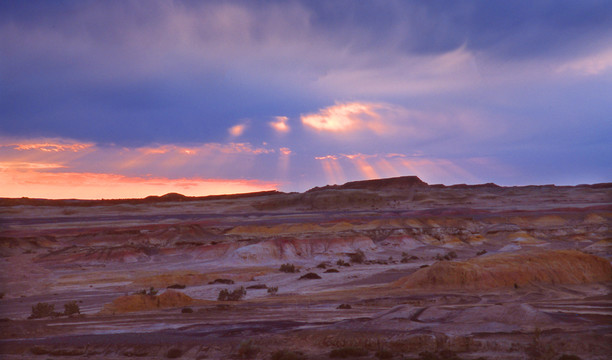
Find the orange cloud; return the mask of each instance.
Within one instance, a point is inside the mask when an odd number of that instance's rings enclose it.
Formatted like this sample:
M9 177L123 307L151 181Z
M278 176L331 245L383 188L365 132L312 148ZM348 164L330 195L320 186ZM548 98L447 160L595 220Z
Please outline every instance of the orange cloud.
M269 122L269 125L278 132L281 133L286 133L290 131L290 127L287 123L288 121L288 117L284 116L277 116L276 118L275 116L275 121Z
M48 169L52 169L63 168L66 167L60 164L48 163L22 162L0 162L0 171L9 170L31 170Z
M14 149L19 151L36 150L47 152L58 152L69 151L76 152L90 148L95 145L91 143L75 143L69 144L63 143L43 142L40 143L33 143L13 144L9 145Z
M237 137L242 135L246 129L246 124L238 124L234 126L233 126L228 129L229 134L234 137Z
M13 169L0 171L0 197L23 197L61 199L71 198L86 199L141 198L150 195L161 195L171 192L177 192L190 196L197 196L221 194L230 194L277 189L277 184L253 180L231 179L208 179L194 178L172 179L158 177L152 178L130 177L114 174L84 173L59 173L32 171L17 171Z
M318 131L341 132L352 132L362 130L371 130L377 133L385 133L386 127L377 111L384 106L380 104L352 102L352 103L336 103L335 105L322 109L317 113L302 115L301 120L303 124Z

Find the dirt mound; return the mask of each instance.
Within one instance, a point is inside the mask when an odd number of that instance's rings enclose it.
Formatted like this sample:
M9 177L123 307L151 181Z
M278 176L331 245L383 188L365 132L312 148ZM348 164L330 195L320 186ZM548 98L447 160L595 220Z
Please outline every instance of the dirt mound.
M180 307L190 305L196 301L183 293L171 290L168 290L159 296L153 295L137 294L120 297L116 299L110 304L106 305L101 312L101 314L112 314L133 312L151 310L166 308Z
M564 284L576 284L612 281L612 267L608 261L602 258L573 250L561 250L557 251L543 251L513 254L499 254L474 258L464 262L452 262L444 261L436 263L429 267L421 269L413 274L399 280L394 284L406 288L457 288L482 289L517 286L533 283Z

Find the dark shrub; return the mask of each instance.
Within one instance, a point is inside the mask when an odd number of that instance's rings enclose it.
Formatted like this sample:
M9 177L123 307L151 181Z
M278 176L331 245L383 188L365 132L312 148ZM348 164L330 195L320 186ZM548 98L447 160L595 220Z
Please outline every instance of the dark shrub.
M323 273L338 273L340 272L336 269L330 268L332 269L328 269Z
M424 352L419 353L419 360L439 360L438 356L434 353L433 353L426 351Z
M32 311L30 317L27 319L36 319L40 318L49 317L55 315L54 310L54 305L46 303L38 303L37 305L33 306L32 307Z
M183 355L183 351L177 348L172 348L170 349L169 349L166 355L167 358L178 358L182 356Z
M242 359L250 359L256 356L259 351L259 349L253 345L251 340L247 340L249 341L245 341L241 342L238 348L238 357Z
M278 287L269 287L267 290L268 293L272 295L276 295L278 291Z
M326 269L327 265L326 263L322 262L321 264L320 262L317 266L317 268Z
M234 281L230 279L216 279L213 281L209 282L209 284L234 284Z
M188 307L184 307L186 308L182 308L181 313L193 313L193 309Z
M252 285L247 287L246 289L267 289L267 286L264 284L258 284L256 285Z
M246 295L246 291L244 287L240 287L240 288L233 290L235 291L230 292L226 289L221 290L219 293L218 297L218 301L237 301L241 299Z
M349 304L342 304L338 306L337 309L352 309L352 306Z
M30 347L30 352L35 355L42 355L49 354L50 352L50 350L44 347L36 345L31 348Z
M318 274L314 273L307 273L299 278L299 280L310 279L321 279L321 278Z
M351 266L350 263L348 263L344 261L341 259L340 259L335 263L339 266L343 266L347 267Z
M445 259L448 260L457 258L457 254L453 251L450 252L445 255Z
M5 294L4 292L0 292L0 299L4 299L3 298Z
M483 249L484 250L482 250L478 252L477 252L476 256L480 256L486 254L487 252L487 251Z
M438 354L438 358L442 360L461 360L455 352L451 350L448 350L444 349L446 350L441 350Z
M425 268L430 266L428 265L424 264L426 265L422 265L418 268Z
M80 314L80 309L76 301L71 301L71 302L64 304L64 315L70 316L71 315L76 314Z
M385 350L380 350L376 352L375 355L378 359L390 359L394 356L392 352Z
M186 285L180 284L174 284L167 287L169 289L185 289L186 287Z
M368 354L367 350L358 348L350 347L345 347L343 348L335 349L330 352L329 357L334 358L360 357L368 355Z
M354 263L358 263L360 264L364 262L365 260L365 255L362 250L358 250L354 253L352 253L348 254L349 257L351 262Z
M271 354L270 360L306 360L306 358L302 352L298 352L287 350L280 350Z
M294 273L298 272L296 268L295 269L295 265L287 263L288 264L282 264L279 269L281 272L290 273Z
M571 354L564 354L560 356L558 360L581 360L581 358L579 356Z

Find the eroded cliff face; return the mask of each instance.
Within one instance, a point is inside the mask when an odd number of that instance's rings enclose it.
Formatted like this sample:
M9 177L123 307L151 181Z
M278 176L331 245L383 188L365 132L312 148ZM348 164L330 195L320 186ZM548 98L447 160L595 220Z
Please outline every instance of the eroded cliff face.
M0 201L0 273L0 317L10 319L0 323L1 341L13 339L2 355L41 355L75 351L84 356L103 353L119 359L136 353L159 358L178 345L187 357L225 358L236 355L240 341L248 338L259 346L258 358L268 358L271 352L289 344L313 358L326 357L332 347L357 346L370 351L370 359L381 346L409 357L423 351L453 350L466 358L500 358L516 352L516 359L530 357L530 352L569 351L584 358L601 359L612 352L605 338L590 334L610 334L612 299L612 231L612 185L569 187L541 186L516 187L428 185L412 177L317 188L303 194L268 193L206 198L190 198L177 195L139 200L102 202ZM79 301L82 317L25 320L38 302L53 303L57 309L72 299ZM217 302L219 291L246 288L244 299L236 302ZM90 336L97 344L83 349L73 344L75 335ZM154 328L159 347L146 348ZM279 271L280 264L293 264L297 273ZM116 332L139 334L133 337L111 337ZM157 295L138 294L154 286ZM54 338L52 345L44 343L37 338ZM186 307L194 308L187 315L180 312ZM321 277L302 277L309 272ZM539 344L532 343L537 331ZM191 341L197 333L199 343Z

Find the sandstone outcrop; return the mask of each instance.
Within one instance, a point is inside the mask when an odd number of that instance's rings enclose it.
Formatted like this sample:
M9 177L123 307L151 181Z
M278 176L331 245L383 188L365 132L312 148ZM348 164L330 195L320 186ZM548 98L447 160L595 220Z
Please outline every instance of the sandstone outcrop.
M479 257L457 262L441 261L397 281L395 285L406 288L419 288L426 289L437 288L450 289L454 288L483 289L518 286L541 283L546 284L580 284L612 281L612 267L607 260L596 256L573 250L559 250L557 251L541 251L521 253L498 254Z

